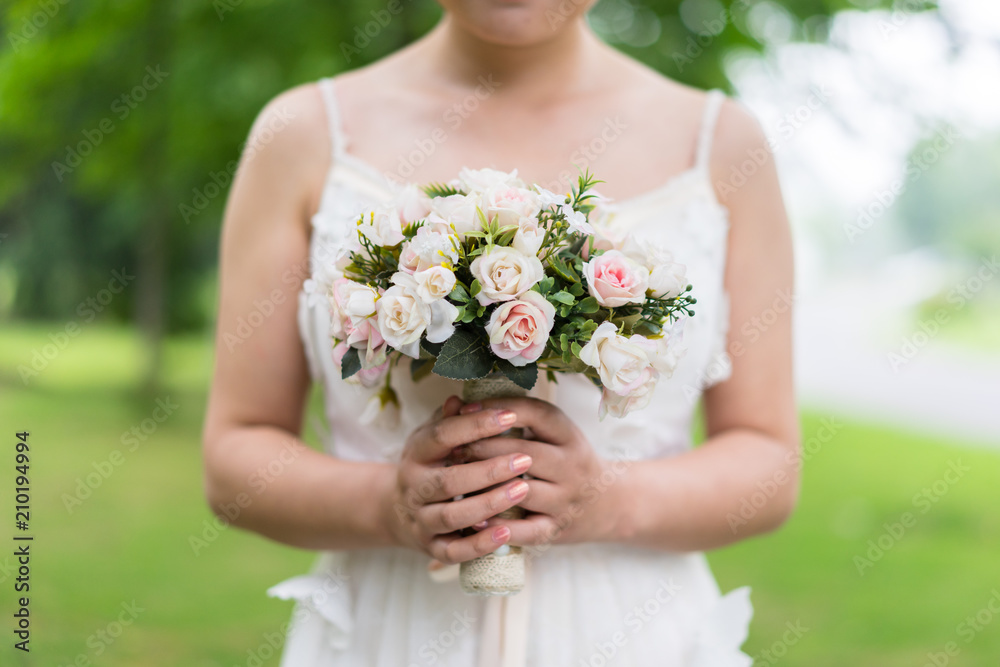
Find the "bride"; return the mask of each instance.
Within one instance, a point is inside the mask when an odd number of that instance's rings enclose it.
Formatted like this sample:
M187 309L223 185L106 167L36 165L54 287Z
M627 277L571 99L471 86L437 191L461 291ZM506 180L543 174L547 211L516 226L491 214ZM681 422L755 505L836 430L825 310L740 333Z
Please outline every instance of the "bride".
M284 666L351 666L472 665L725 667L752 664L741 648L752 615L747 587L721 594L702 552L775 529L786 520L798 499L799 437L792 385L790 312L781 296L793 289L790 234L775 170L761 127L742 107L718 91L698 91L670 80L601 43L583 18L590 0L442 0L445 16L426 37L370 66L288 91L268 104L255 123L227 204L223 229L216 362L204 433L207 497L215 512L243 528L321 555L312 571L273 587L271 595L298 601L286 634ZM328 306L310 287L361 211L405 191L406 183L448 182L465 167L514 171L525 181L565 193L581 167L604 180L602 224L608 234L626 233L667 244L695 287L699 305L683 336L687 351L671 379L659 382L650 406L623 419L597 420L599 392L583 377L566 376L524 398L462 403L458 383L432 375L415 386L406 371L392 374L401 407L397 417L366 415L371 391L343 380L331 354ZM509 545L522 545L530 552L527 587L511 598L471 598L448 575L457 564ZM328 429L322 454L299 441L309 382L322 383ZM698 399L703 400L706 442L693 448L691 429ZM500 519L494 515L516 504L529 511L524 519ZM526 439L496 437L513 425L528 428Z

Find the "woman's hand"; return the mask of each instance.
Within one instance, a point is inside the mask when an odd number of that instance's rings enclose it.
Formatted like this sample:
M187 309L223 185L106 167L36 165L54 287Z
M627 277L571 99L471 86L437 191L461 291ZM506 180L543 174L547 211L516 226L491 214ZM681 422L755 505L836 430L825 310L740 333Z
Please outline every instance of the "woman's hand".
M528 454L532 459L527 495L517 504L529 512L523 520L492 518L485 523L487 533L499 527L507 527L511 530L510 544L524 546L557 543L616 541L627 535L629 530L626 508L630 495L620 480L629 462L605 460L598 456L587 438L562 410L550 403L532 398L486 399L480 404L468 404L459 409L460 414L467 416L507 409L517 415L513 426L527 428L525 439L490 436L459 448L455 452L456 460L485 462L516 453Z
M458 411L464 404L456 397L450 397L441 409L408 437L398 468L394 486L389 495L389 502L383 514L396 543L422 551L444 564L466 561L492 552L511 540L511 529L499 525L464 537L458 532L469 527L485 528L485 520L521 502L528 489L526 482L515 478L527 471L532 464L532 459L513 448L474 462L447 466L454 448L470 442L486 441L508 430L518 417L504 408L483 409L461 416ZM500 484L488 491L456 501L454 497L476 492Z

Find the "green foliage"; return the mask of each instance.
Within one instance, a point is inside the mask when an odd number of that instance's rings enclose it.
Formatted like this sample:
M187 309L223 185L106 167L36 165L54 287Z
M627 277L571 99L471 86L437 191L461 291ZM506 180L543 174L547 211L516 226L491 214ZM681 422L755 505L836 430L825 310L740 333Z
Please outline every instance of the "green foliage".
M534 363L530 363L523 366L515 366L508 361L500 359L497 363L499 370L509 379L515 384L526 390L531 390L534 386L537 380L538 374L538 366Z
M434 366L433 372L443 377L458 380L470 380L484 377L492 371L496 358L489 349L482 335L466 327L457 327L453 335L443 344Z
M430 197L434 198L439 197L445 197L459 194L463 194L462 191L453 186L440 183L430 183L422 188L425 193Z
M350 347L344 355L341 362L342 370L342 378L347 379L351 377L361 370L362 366L358 348Z
M382 27L373 22L373 13L387 10L385 0L361 0L349 3L278 0L255 2L185 0L164 3L145 0L55 3L51 17L37 0L6 0L0 14L0 146L0 228L5 234L0 268L15 273L13 315L62 318L102 285L112 267L126 266L142 273L139 282L101 315L132 318L140 307L152 312L164 310L172 329L201 326L211 320L220 219L226 194L251 122L267 101L291 87L369 63L415 40L434 24L441 12L434 2L409 2ZM670 77L700 87L727 87L721 64L728 53L762 48L747 22L748 4L724 1L712 15L681 20L681 0L602 0L591 12L591 22L611 44ZM857 9L849 0L784 0L779 7L791 17L794 39L821 38L824 18L840 9ZM889 6L889 0L873 0L866 7ZM34 16L46 16L40 27L31 23ZM439 186L439 197L451 192L447 186Z

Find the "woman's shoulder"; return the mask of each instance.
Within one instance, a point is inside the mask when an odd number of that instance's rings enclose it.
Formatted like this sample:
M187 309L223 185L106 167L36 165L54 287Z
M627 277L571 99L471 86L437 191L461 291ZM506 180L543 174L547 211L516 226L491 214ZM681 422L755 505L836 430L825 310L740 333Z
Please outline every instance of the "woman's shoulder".
M276 95L264 105L253 122L241 157L242 167L264 175L267 181L285 194L301 197L306 210L315 209L331 159L329 124L319 82L311 82L293 87Z

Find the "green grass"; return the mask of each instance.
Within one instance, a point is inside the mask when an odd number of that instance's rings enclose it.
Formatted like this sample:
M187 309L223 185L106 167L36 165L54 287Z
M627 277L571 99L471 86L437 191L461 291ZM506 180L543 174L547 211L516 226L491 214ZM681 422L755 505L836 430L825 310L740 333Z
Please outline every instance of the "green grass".
M81 655L99 665L230 666L246 664L248 652L288 620L290 605L264 597L266 587L308 568L313 556L234 529L224 531L196 556L188 542L211 516L202 499L199 436L211 356L206 337L171 340L166 352L167 396L180 407L132 452L121 440L122 434L152 415L153 401L132 391L142 365L141 348L128 330L87 327L25 387L16 369L47 341L48 327L15 326L0 331L0 419L9 445L18 429L32 432L32 650L29 658L13 651L8 638L0 649L0 665L69 665ZM723 590L751 584L756 613L746 650L753 655L778 643L781 656L773 664L819 667L924 666L927 654L954 640L962 651L949 665L996 665L1000 650L1000 616L967 644L955 626L985 607L993 589L1000 589L1000 514L996 511L1000 476L1000 453L844 421L824 444L815 439L825 417L810 414L803 419L803 438L817 448L808 458L799 510L782 530L713 553L710 557ZM862 577L853 561L906 511L917 520ZM125 460L70 513L63 499L117 449ZM952 460L972 468L923 514L913 495L943 478ZM145 611L99 657L97 632L118 618L122 603L134 602ZM12 577L4 571L11 561L0 554L1 612L10 627ZM11 487L11 448L6 446L0 481L5 508ZM788 621L809 629L794 645L780 645Z

